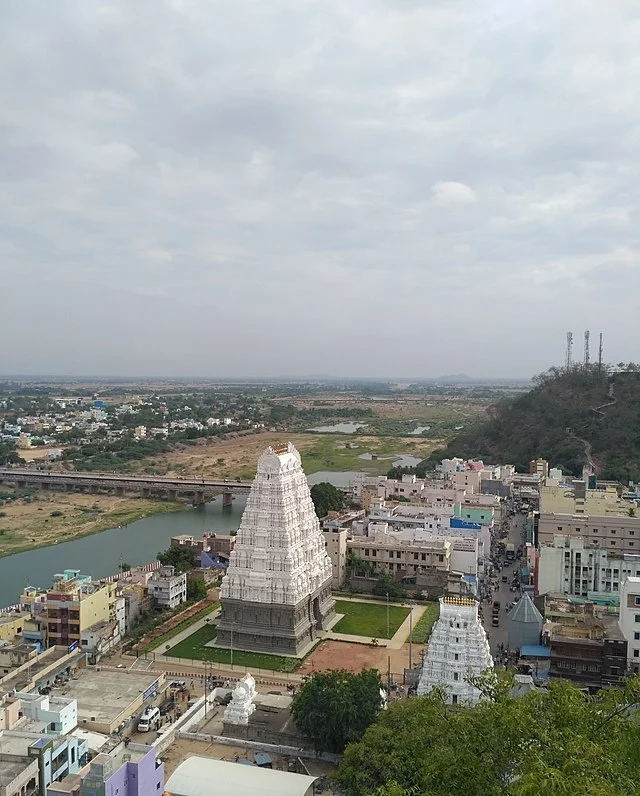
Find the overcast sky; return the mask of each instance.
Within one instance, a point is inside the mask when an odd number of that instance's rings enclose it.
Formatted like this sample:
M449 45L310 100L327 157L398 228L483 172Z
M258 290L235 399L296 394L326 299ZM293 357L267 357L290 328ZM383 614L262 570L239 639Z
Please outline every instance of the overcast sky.
M563 361L566 331L573 329L579 356L585 328L591 328L593 352L603 331L606 360L638 360L640 272L640 3L636 0L120 0L98 2L18 0L0 8L0 373L242 376L300 374L432 376L464 372L471 375L526 376Z

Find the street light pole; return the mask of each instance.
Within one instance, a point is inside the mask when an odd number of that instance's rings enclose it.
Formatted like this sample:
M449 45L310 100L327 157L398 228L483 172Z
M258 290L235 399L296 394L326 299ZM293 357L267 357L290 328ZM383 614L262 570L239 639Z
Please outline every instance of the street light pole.
M410 626L409 647L409 669L413 668L412 667L412 645L413 623L413 602L411 601L409 602L410 610L410 616L409 614L410 621Z
M233 627L231 627L230 634L230 663L231 669L233 666Z
M387 638L389 638L390 632L389 611L389 593L387 593L386 596L386 606L387 634Z

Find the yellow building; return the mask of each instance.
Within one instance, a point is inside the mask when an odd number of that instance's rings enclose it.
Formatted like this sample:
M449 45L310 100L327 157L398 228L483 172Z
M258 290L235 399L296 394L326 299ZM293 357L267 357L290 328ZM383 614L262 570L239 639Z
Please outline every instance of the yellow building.
M582 514L596 516L619 515L617 516L628 515L630 504L621 500L615 487L608 487L604 489L585 489L582 482L578 482L573 489L556 484L540 487L540 513L552 513L576 515Z
M92 582L90 576L82 576L78 570L66 570L62 575L57 576L53 586L40 601L44 603L44 613L47 625L47 640L48 646L58 645L69 646L76 642L80 644L81 633L97 623L116 619L124 625L124 600L116 596L116 583L101 584Z
M0 641L7 642L11 642L21 636L25 624L31 616L27 613L7 613L5 614L0 614Z

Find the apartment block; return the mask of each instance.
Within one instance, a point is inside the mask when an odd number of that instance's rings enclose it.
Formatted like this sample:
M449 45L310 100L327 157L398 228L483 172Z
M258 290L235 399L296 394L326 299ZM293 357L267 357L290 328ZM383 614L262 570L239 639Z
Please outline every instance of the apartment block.
M451 570L452 542L444 538L434 538L427 541L415 541L398 539L393 534L376 534L376 537L354 537L347 542L347 549L363 560L371 562L376 571L393 575L397 580L434 570Z
M80 643L82 632L95 624L116 618L116 609L118 603L122 613L122 621L124 625L124 602L116 594L116 585L112 583L102 585L93 583L90 576L81 576L78 570L66 570L62 577L58 577L52 588L46 595L47 641L49 646L58 645L69 646Z
M177 607L182 603L186 602L187 596L187 577L186 573L180 573L176 572L174 567L170 566L164 566L159 571L154 572L148 583L148 589L149 593L157 602L162 608L173 609Z
M626 578L622 585L620 596L620 609L619 624L628 646L627 659L629 671L633 674L640 675L640 572L639 575Z

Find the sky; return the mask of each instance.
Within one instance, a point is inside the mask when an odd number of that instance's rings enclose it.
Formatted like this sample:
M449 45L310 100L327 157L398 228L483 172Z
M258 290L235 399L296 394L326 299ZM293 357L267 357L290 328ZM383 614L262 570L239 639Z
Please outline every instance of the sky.
M0 373L148 376L435 376L443 374L526 377L563 362L567 330L574 330L576 357L582 356L583 331L590 328L593 354L603 331L605 361L638 361L640 262L640 4L635 0L134 0L92 2L19 0L0 9Z

